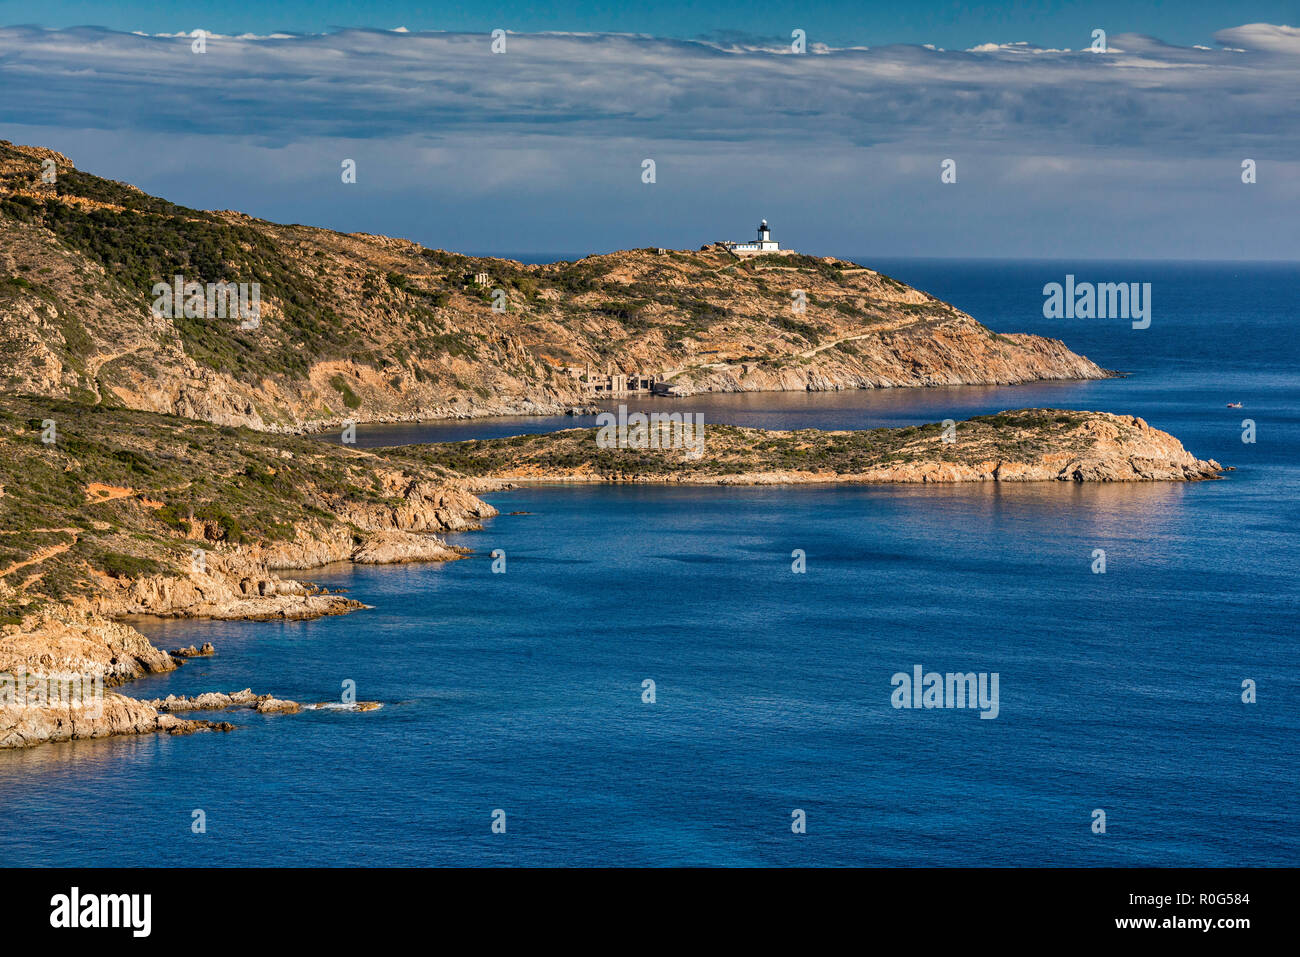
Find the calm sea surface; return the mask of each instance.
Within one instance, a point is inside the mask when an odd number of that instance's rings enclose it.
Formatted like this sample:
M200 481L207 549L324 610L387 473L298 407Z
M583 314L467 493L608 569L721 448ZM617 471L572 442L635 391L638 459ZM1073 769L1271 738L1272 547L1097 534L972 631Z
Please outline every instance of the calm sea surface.
M162 647L213 640L219 655L126 688L138 696L247 688L305 701L337 699L347 679L381 711L265 717L236 711L234 733L104 740L0 753L0 863L23 865L235 864L1300 865L1300 658L1297 635L1300 498L1300 346L1295 265L871 262L873 266L955 304L998 331L1050 334L1127 379L1014 387L695 397L659 403L719 422L775 427L871 428L1035 406L1131 412L1178 436L1192 452L1237 467L1224 481L1188 485L760 488L537 487L485 496L503 512L481 532L451 537L476 553L449 565L325 569L309 576L375 606L348 616L298 623L142 623ZM1078 280L1152 282L1152 327L1134 331L1125 320L1043 320L1041 287L1072 272ZM966 709L894 710L890 677L918 665L927 671L999 673L999 715L990 721ZM359 428L359 445L435 441L574 427L588 420L559 417ZM1258 704L1241 702L1243 679L1257 682ZM807 834L791 833L793 810L806 812ZM1106 834L1091 833L1094 809L1106 811ZM491 573L493 548L505 551L506 573ZM1094 549L1106 550L1106 574L1092 573ZM493 810L505 811L506 834L491 833ZM194 810L206 812L207 833L191 833ZM794 550L806 553L806 574L791 572ZM1254 420L1257 441L1242 443L1243 419ZM655 703L643 703L644 680L654 680Z

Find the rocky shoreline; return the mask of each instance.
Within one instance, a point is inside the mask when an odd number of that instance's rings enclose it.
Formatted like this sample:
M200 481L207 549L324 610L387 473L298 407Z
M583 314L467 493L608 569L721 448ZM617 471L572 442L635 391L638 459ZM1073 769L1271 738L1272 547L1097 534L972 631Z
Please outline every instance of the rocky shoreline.
M535 481L751 484L846 482L1164 481L1214 477L1220 466L1193 458L1175 439L1131 417L1032 409L955 424L952 445L933 427L865 432L766 432L711 425L706 456L691 458L671 449L605 448L588 429L502 440L364 451L300 436L350 424L592 412L594 399L619 395L628 373L669 384L679 393L896 388L1103 378L1114 375L1052 338L997 334L954 306L865 266L830 256L737 257L724 250L633 249L540 265L427 249L409 241L263 221L237 212L188 209L78 169L62 153L0 141L0 347L8 359L0 378L0 749L111 735L229 730L230 723L181 719L193 701L142 701L104 689L174 669L212 649L159 650L127 622L134 616L259 620L311 619L365 608L349 596L280 574L344 562L375 564L458 560L465 553L438 536L473 529L497 512L474 492ZM218 277L263 276L257 323L246 327L223 310L195 323L145 296L160 277L212 285ZM280 713L314 708L247 691L198 695L201 702ZM67 676L93 676L92 700L49 698Z
M307 705L249 691L226 694L211 692L188 698L143 700L104 690L144 676L176 670L190 660L217 653L211 644L162 652L128 622L134 616L257 621L314 619L370 607L307 582L268 575L264 559L253 559L241 569L243 555L223 555L226 561L187 577L154 576L121 584L117 592L102 594L89 601L49 605L0 633L0 675L30 675L29 684L42 686L39 694L28 693L28 701L40 697L35 705L20 705L21 692L0 682L0 751L50 742L153 733L183 734L234 729L230 722L178 719L174 712L222 710L243 706L262 714L291 714L330 706L325 703ZM307 570L347 559L363 564L454 560L463 557L465 549L452 549L433 537L410 534L414 544L385 531L377 547L368 542L350 557L337 558L327 549L323 558L278 564L278 568ZM46 676L100 676L103 692L67 702L49 701ZM380 702L359 702L343 710L363 712L381 708ZM482 502L481 515L496 514ZM0 592L0 601L13 597Z
M348 613L367 607L352 597L283 574L339 563L374 564L459 561L468 549L448 545L441 535L478 528L498 512L442 471L415 469L387 458L306 439L277 439L147 414L67 407L11 398L0 405L0 674L0 749L115 735L229 730L230 723L177 718L177 705L143 701L109 690L141 677L168 672L217 651L209 645L162 651L129 623L136 616L229 620L290 620ZM44 444L27 424L52 413L65 422L62 443ZM265 696L250 702L236 696L230 704L278 713L317 709ZM370 710L376 702L348 710Z

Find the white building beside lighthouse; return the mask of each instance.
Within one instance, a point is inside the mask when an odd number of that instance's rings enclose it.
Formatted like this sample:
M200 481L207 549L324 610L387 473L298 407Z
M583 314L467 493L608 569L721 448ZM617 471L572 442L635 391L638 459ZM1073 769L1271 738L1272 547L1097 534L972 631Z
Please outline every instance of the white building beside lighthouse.
M771 238L771 234L766 219L762 220L758 229L757 237L754 241L738 243L728 241L720 244L729 251L741 257L769 254L784 255L790 250L781 250L779 244Z

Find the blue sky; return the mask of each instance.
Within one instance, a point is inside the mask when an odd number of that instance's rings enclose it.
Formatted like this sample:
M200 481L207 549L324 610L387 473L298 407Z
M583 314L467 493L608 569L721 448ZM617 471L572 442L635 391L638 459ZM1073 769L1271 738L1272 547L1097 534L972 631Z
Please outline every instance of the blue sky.
M830 256L1300 259L1300 30L1295 5L1179 3L1023 4L550 4L542 14L525 5L144 3L0 4L0 138L58 148L80 166L191 206L240 209L265 218L401 236L455 251L580 254L636 246L692 247L719 238L747 238L761 216L787 245ZM180 32L201 27L214 33L201 55ZM488 30L509 29L505 52L493 54ZM1107 53L1086 50L1097 28L1107 31ZM342 160L356 160L357 183L341 183ZM790 31L806 30L807 52L791 52ZM1240 181L1244 159L1255 160L1257 183ZM945 159L956 161L956 183L940 182ZM656 183L641 182L645 159L656 161Z

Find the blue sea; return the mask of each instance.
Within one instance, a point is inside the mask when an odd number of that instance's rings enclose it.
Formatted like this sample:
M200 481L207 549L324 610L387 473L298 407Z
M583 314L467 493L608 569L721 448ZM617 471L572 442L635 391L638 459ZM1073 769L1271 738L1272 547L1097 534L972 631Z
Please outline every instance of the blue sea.
M310 623L141 622L161 647L212 640L219 654L125 688L139 697L246 688L304 701L337 700L346 681L382 710L270 716L233 712L234 733L111 739L0 753L0 863L8 865L1110 865L1300 865L1300 665L1296 573L1300 555L1300 338L1296 332L1300 269L1296 265L908 261L867 263L957 305L997 331L1052 335L1125 378L1012 387L714 396L659 401L714 421L773 427L874 428L1037 406L1133 413L1178 436L1193 453L1236 468L1221 481L1191 484L757 488L531 487L484 496L502 511L483 531L450 537L475 553L449 565L327 568L307 575L375 607ZM1152 282L1152 326L1136 331L1126 320L1044 320L1042 285L1075 280ZM895 709L892 675L928 671L999 674L997 718L969 709ZM359 428L360 445L492 436L575 426L590 420L562 417ZM505 553L505 573L493 573L492 550ZM203 810L207 831L193 834L194 811ZM1257 702L1242 702L1245 680L1257 687ZM1255 442L1242 442L1244 419L1254 421Z

